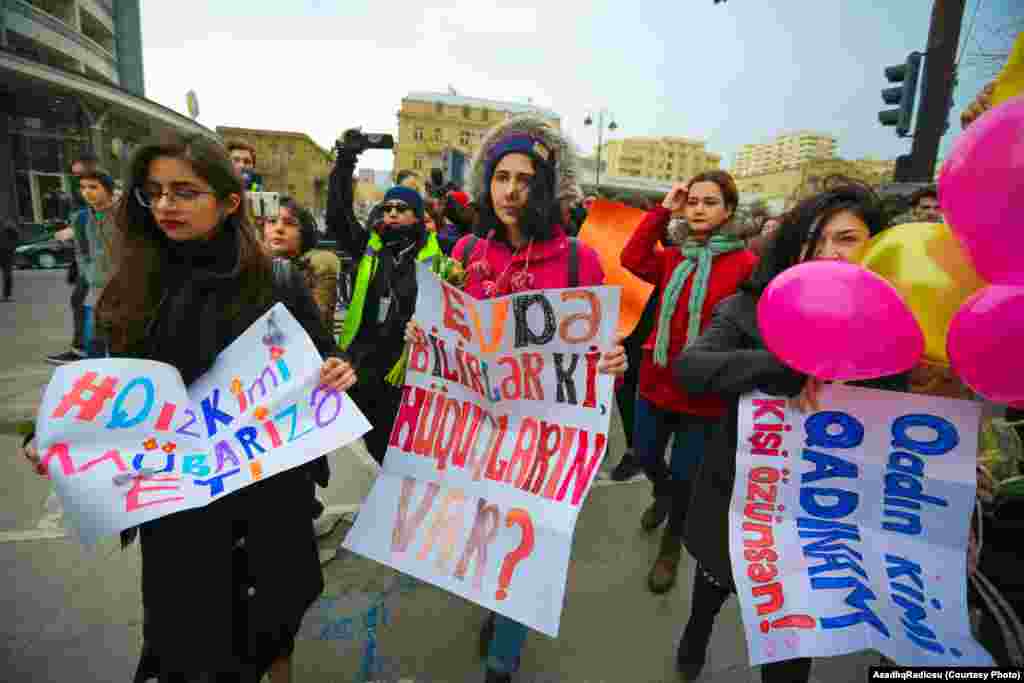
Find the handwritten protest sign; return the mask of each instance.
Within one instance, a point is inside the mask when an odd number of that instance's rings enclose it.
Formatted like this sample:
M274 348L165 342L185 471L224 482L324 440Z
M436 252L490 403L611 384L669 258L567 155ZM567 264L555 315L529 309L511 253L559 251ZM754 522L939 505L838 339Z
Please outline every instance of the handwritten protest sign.
M588 212L586 223L580 228L579 239L593 248L598 254L605 276L605 282L610 285L622 286L618 332L626 336L633 332L641 317L653 290L653 286L630 272L621 263L622 251L645 216L644 211L606 200L596 199Z
M735 485L731 505L730 552L752 665L797 657L837 655L872 648L904 666L992 666L992 658L970 635L966 598L966 551L969 519L973 508L980 405L972 402L828 384L823 391L820 411L807 415L788 410L784 399L754 393L741 399Z
M137 359L93 359L59 367L45 390L37 424L38 447L69 518L83 543L91 546L98 538L182 510L204 506L250 484L305 463L360 437L371 427L354 403L345 395L318 384L322 359L306 332L283 305L278 303L221 353L210 370L186 389L178 372L167 364Z
M618 288L599 287L533 291L486 301L478 301L440 281L420 265L416 318L428 336L428 341L411 349L402 402L390 439L383 469L344 544L347 548L489 608L552 636L557 635L564 595L571 542L577 515L606 451L614 378L596 372L601 352L611 347L618 314Z

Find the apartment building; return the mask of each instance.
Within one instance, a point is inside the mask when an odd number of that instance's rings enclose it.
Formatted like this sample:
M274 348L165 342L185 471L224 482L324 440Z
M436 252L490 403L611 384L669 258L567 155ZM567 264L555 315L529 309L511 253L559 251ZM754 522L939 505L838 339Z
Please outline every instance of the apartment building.
M525 114L537 115L556 128L560 128L560 118L557 113L534 105L468 97L459 95L429 92L412 92L403 98L398 114L398 135L394 151L394 170L411 169L428 176L431 169L442 167L442 155L447 148L457 149L470 157L477 151L486 132L498 123L516 115Z
M326 208L326 195L329 175L332 165L331 154L319 146L305 133L218 126L217 133L225 140L241 140L256 148L256 170L263 178L265 191L287 194L317 215Z
M811 160L836 158L836 139L828 134L811 131L797 131L778 135L770 142L744 145L737 154L732 173L737 177L775 172L794 167Z
M721 156L707 151L705 141L681 137L629 137L608 141L602 145L602 161L606 163L607 174L611 176L641 178L668 182L685 181L699 173L720 168Z

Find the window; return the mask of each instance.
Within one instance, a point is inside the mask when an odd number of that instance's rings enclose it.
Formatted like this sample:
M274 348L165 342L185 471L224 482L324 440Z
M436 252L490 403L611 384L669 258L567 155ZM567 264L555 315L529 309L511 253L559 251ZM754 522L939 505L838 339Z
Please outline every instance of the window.
M434 131L433 140L436 142L443 142L442 132L442 128L435 128Z
M468 106L464 106L463 109L463 117L467 119L471 118L471 108Z
M418 126L414 130L413 137L415 141L423 141L424 137L424 131L422 127Z
M459 138L459 144L463 146L470 146L471 134L469 131L461 131Z
M414 159L413 166L414 170L423 170L423 158L419 156Z

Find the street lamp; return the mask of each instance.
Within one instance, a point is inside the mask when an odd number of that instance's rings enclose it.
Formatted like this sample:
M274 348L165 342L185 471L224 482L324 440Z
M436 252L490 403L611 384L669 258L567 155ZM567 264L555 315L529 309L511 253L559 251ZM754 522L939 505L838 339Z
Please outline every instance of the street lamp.
M614 120L614 116L607 111L603 109L598 114L598 122L597 126L598 130L597 163L596 180L596 192L600 194L600 181L604 120L606 113L611 120L608 126L608 131L615 131L618 127ZM591 126L593 123L593 117L588 113L584 121L585 126Z

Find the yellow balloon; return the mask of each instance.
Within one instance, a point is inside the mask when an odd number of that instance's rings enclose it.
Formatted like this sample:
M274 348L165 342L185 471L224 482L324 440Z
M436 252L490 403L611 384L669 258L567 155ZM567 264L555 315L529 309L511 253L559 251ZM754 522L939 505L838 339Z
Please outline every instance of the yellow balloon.
M1007 61L996 80L991 102L993 107L997 106L1003 102L1024 92L1024 32L1020 32L1017 37L1013 48Z
M910 309L923 330L925 338L924 359L947 366L946 340L951 320L967 298L987 284L975 271L963 249L947 225L939 223L910 223L889 228L871 239L861 260L861 265L881 276L894 286Z

